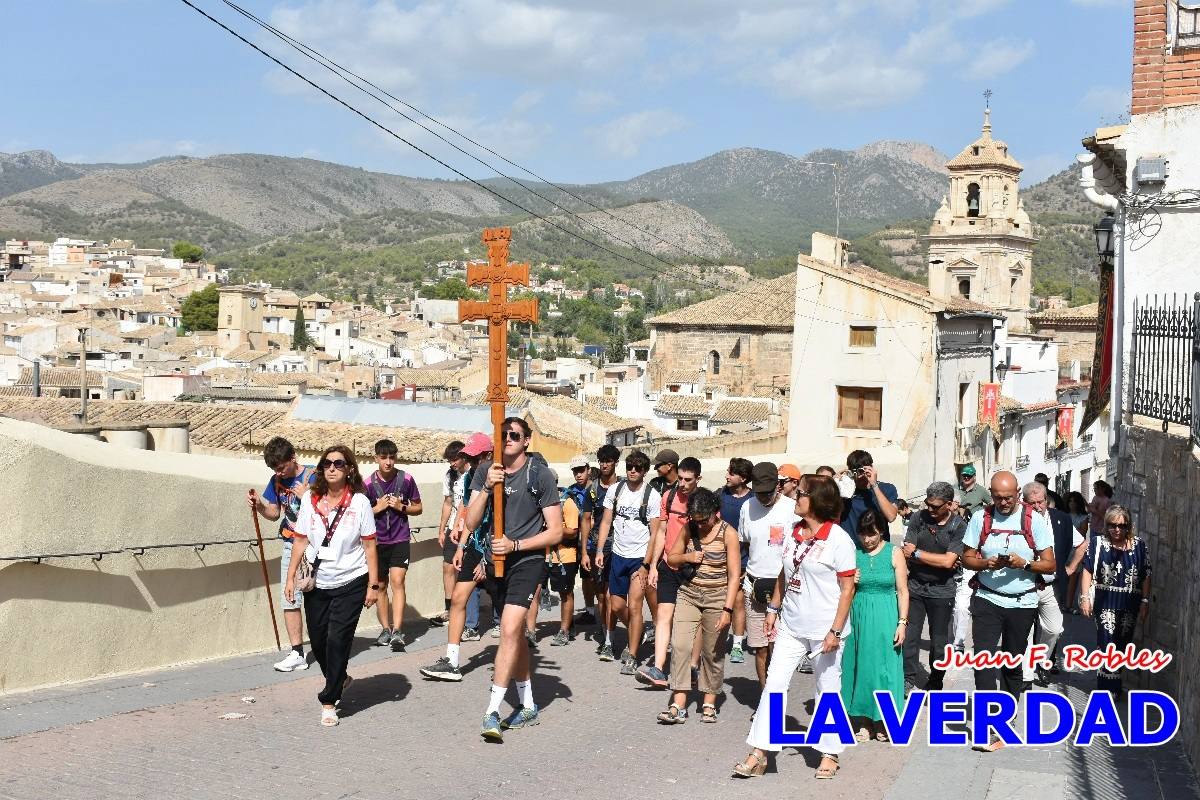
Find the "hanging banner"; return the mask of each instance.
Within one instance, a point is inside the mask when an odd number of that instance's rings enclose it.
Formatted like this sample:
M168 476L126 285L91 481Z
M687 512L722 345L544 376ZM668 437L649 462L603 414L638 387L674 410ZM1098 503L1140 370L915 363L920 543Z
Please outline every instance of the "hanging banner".
M1069 448L1073 446L1074 438L1074 432L1075 410L1074 406L1065 406L1058 409L1056 447L1065 447Z
M1113 359L1113 310L1114 294L1112 266L1101 263L1099 270L1099 290L1098 315L1091 375L1091 386L1079 430L1080 436L1096 421L1108 404L1112 377Z
M1000 436L999 423L999 416L1001 389L1001 383L981 383L979 389L979 401L978 420L979 424L989 427L998 441Z

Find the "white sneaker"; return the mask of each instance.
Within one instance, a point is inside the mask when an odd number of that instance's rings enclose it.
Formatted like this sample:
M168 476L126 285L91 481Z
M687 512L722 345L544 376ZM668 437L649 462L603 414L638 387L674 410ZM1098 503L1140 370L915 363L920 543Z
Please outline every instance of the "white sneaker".
M305 657L299 654L294 650L290 650L288 654L281 660L273 665L276 671L285 672L308 669L309 665Z

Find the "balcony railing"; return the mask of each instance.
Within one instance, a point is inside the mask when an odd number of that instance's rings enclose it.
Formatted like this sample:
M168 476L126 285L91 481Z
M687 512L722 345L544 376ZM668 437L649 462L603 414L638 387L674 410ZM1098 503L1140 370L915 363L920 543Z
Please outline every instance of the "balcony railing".
M1030 464L1030 457L1027 455L1017 456L1015 463L1015 469L1020 470L1027 469Z
M1164 433L1170 423L1191 426L1193 440L1200 441L1200 422L1193 413L1194 402L1198 404L1200 371L1196 363L1200 358L1200 344L1197 340L1197 322L1200 318L1200 292L1196 294L1191 302L1180 296L1149 298L1134 302L1132 346L1129 382L1129 410L1131 414L1161 420Z

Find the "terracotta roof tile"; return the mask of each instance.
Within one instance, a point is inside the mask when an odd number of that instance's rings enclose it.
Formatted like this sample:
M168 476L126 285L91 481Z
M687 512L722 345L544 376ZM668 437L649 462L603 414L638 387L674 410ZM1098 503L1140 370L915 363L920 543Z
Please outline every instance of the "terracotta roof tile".
M766 422L770 415L770 407L769 403L746 400L723 400L716 406L711 415L710 422L715 423L761 423Z
M669 416L682 416L709 417L712 405L700 395L669 393L663 393L655 407L655 412Z
M1034 323L1076 322L1085 323L1090 322L1095 323L1098 318L1098 303L1091 303L1079 306L1045 311L1029 315L1029 322Z
M795 272L790 273L767 282L766 286L757 284L648 319L646 325L702 325L710 327L759 327L789 330L793 327L794 313Z
M374 442L384 438L393 440L398 446L398 461L405 463L424 463L440 461L446 445L462 438L462 433L335 423L314 423L281 420L277 423L254 431L251 435L244 432L243 440L255 448L260 448L273 436L284 436L300 451L318 452L335 444L345 444L351 447L361 462L374 458Z

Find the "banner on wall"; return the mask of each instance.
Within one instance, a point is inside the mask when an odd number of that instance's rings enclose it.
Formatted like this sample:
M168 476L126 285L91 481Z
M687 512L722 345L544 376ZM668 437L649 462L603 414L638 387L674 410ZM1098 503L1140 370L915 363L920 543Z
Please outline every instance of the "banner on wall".
M978 421L980 425L987 426L998 440L1000 436L999 424L1000 420L1000 407L1001 385L997 383L981 383L979 390L979 404Z
M1058 408L1056 447L1072 447L1074 440L1074 432L1075 410L1074 406L1066 406Z

